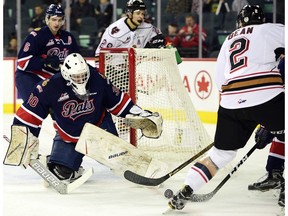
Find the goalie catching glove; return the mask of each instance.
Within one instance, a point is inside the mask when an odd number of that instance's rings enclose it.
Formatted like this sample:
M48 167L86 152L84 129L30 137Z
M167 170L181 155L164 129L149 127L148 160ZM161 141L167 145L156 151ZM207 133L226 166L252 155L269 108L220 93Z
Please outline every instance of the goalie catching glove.
M133 127L131 128L141 129L142 134L146 137L151 138L159 138L162 132L162 128L163 120L161 115L157 112L152 112L147 110L143 110L137 106L133 106L130 111L130 113L125 116L125 121L126 126Z
M29 164L31 159L38 159L39 142L38 138L33 135L26 126L12 125L11 128L11 140L6 154L3 163L6 165L11 165L18 166L23 165L25 169Z

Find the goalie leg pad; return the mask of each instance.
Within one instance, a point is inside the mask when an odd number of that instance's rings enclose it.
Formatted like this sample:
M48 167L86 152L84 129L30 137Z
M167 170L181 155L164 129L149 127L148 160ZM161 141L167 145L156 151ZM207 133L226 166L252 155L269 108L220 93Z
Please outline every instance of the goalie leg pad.
M57 134L56 134L50 156L49 162L57 164L62 165L71 169L74 171L78 170L82 162L84 155L80 153L75 150L75 144L73 143L68 143L63 141L61 137Z
M11 140L6 154L3 163L6 165L13 165L15 166L24 165L26 168L29 164L31 159L35 159L38 157L39 143L38 138L33 135L26 126L15 125L11 125Z

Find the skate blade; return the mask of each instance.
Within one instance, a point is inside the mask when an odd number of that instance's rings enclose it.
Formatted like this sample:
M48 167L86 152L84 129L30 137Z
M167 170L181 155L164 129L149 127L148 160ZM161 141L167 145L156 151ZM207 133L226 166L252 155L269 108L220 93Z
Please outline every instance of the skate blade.
M170 208L165 209L167 210L163 212L162 215L168 215L172 213L172 212L176 212L174 210L169 207Z

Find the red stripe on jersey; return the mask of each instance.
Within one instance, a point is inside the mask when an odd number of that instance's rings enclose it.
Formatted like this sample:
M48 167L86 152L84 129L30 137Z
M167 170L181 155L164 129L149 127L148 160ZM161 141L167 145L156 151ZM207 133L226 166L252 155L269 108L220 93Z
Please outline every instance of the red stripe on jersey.
M269 153L271 153L276 154L281 156L285 156L285 147L284 143L279 142L275 141L273 141L270 148Z
M60 136L65 142L69 142L76 143L78 140L78 138L73 137L68 134L58 126L56 122L53 122L53 124L54 128L55 128Z
M27 110L22 106L17 110L16 115L20 121L20 119L22 120L26 123L39 127L42 123L43 120L39 118L38 118L30 113L28 112L27 111Z
M127 95L129 94L123 93L122 92L123 96L123 97L118 105L112 109L109 110L112 114L117 116L121 114L121 113L131 100L131 98Z
M18 66L16 66L22 70L25 70L29 62L32 57L32 55L29 56L24 58L18 59L17 64L18 62Z
M190 168L192 169L198 173L206 183L209 181L205 174L201 171L203 170L198 169L198 168L194 166Z

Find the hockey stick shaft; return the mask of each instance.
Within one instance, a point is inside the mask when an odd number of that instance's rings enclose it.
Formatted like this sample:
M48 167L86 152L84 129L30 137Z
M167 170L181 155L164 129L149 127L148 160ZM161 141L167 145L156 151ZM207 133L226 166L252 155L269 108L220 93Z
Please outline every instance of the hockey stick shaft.
M238 169L248 158L255 150L257 147L258 143L256 143L248 152L238 163L233 169L217 186L212 192L205 194L193 194L190 200L190 201L195 202L204 202L210 200L222 187L231 177Z
M191 158L183 163L172 171L165 175L159 178L148 178L144 176L141 176L129 170L126 170L124 173L124 177L128 180L134 183L147 186L156 186L162 183L177 173L192 162L205 153L215 144L213 143L211 143Z

